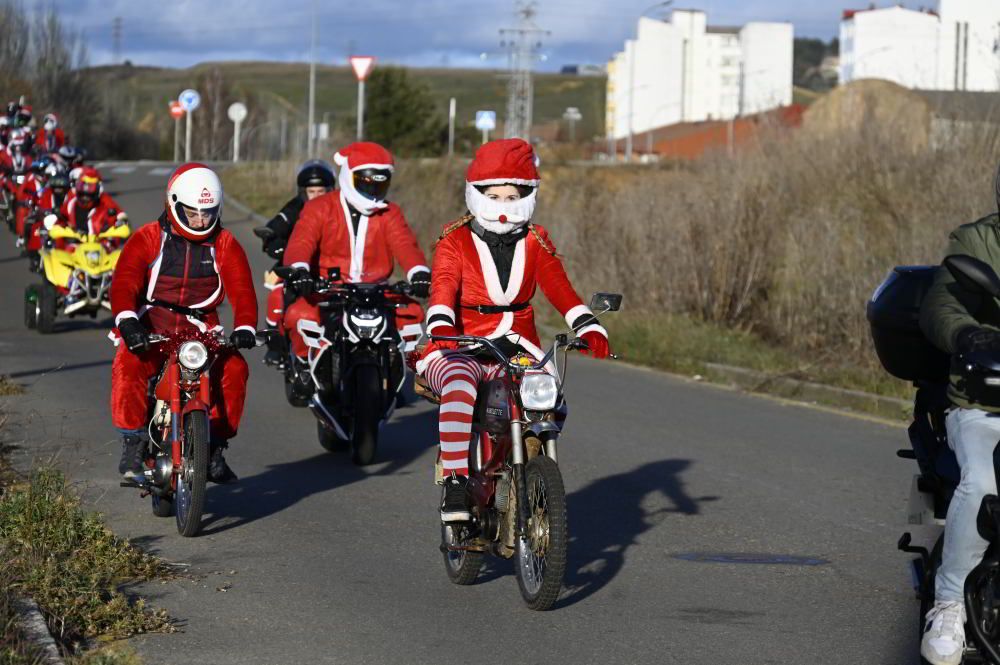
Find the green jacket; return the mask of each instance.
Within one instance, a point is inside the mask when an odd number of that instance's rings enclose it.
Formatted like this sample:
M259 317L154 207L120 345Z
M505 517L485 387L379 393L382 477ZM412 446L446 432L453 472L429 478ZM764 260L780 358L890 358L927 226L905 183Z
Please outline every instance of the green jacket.
M950 354L955 353L957 335L966 326L981 326L1000 330L1000 306L994 299L970 293L958 286L949 271L942 266L936 274L931 288L924 300L920 314L920 327L927 338L937 347ZM952 232L945 255L964 254L984 261L1000 274L1000 215L994 214L973 223L964 225ZM957 385L957 376L953 369L948 390L948 397L959 407L980 409L992 412L1000 412L1000 405L985 405L971 402L967 396Z

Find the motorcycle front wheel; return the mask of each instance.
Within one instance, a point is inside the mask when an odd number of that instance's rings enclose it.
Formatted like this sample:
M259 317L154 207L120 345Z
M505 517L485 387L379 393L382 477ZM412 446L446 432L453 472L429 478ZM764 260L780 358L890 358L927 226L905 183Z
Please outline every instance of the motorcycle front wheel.
M317 428L318 440L321 446L328 452L342 452L347 450L350 446L350 442L340 437L335 430L320 421L317 421Z
M38 317L38 303L37 286L31 285L25 288L24 305L24 320L25 326L29 329L36 329Z
M372 365L360 365L355 372L355 392L353 397L354 409L354 418L351 441L353 462L360 466L372 464L375 460L380 422L384 408L381 385L378 369Z
M209 430L207 413L203 411L192 411L185 416L184 421L183 470L177 478L177 486L174 500L176 525L179 533L186 537L196 536L201 528L201 520L204 509L209 459Z
M565 491L559 468L551 458L540 455L529 461L525 469L528 521L526 537L518 539L515 561L518 584L523 600L530 609L542 611L550 609L557 599L562 588L567 562L568 529Z

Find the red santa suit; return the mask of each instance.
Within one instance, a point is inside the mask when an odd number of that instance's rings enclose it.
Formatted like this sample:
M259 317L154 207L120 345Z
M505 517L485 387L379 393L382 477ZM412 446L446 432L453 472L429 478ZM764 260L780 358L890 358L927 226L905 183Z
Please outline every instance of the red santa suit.
M232 308L235 329L256 330L258 311L251 270L244 250L228 230L222 229L204 241L193 242L175 233L165 214L159 220L145 225L130 237L122 251L113 278L110 296L116 327L123 318L136 317L152 333L171 334L193 329L204 331L221 329L217 308L228 295ZM115 427L124 430L139 430L147 425L147 384L159 371L167 358L154 347L136 356L119 343L112 370L111 410ZM210 416L213 437L228 439L236 435L242 414L249 371L246 362L237 351L223 351L213 366L211 376L215 399ZM197 316L171 309L172 305L196 312Z
M35 139L35 148L45 153L54 153L66 144L66 138L63 130L58 125L58 120L55 114L47 114L44 119L43 126L37 132ZM50 129L45 126L51 124L52 128Z
M391 154L379 145L370 143L355 143L335 155L335 160L340 167L340 190L327 193L305 203L285 250L283 261L286 266L309 269L326 278L335 267L344 281L355 283L374 283L386 281L392 275L396 260L402 265L408 279L420 271L429 271L426 258L398 205L388 202L376 202L362 196L354 189L351 173L358 170L374 168L392 171L393 165ZM320 317L317 298L300 298L287 308L284 319L284 327L290 334L293 352L303 358L308 350L298 331L298 322L305 320L319 323ZM400 330L419 323L423 316L422 308L412 301L409 307L397 309L397 326ZM358 213L357 228L352 220L352 207Z
M491 142L481 147L467 174L467 202L472 213L446 228L435 250L430 303L427 313L427 333L445 336L472 335L497 339L528 352L540 360L543 356L531 303L538 287L574 330L589 343L595 355L607 356L607 334L575 291L544 227L530 224L536 190L514 202L503 203L486 198L476 187L503 184L525 185L536 189L539 179L532 148L519 138ZM446 473L468 475L468 457L473 411L479 382L495 376L500 368L495 363L483 361L455 349L454 343L430 343L416 367L441 399L440 421L441 463ZM501 280L499 268L487 240L505 243L508 257L513 246L506 284Z
M63 204L71 195L67 190L61 197L57 196L54 190L47 186L41 190L38 197L37 208L39 214L35 215L35 220L31 227L26 229L27 238L25 248L30 252L37 252L41 250L42 240L40 233L45 215L59 213Z

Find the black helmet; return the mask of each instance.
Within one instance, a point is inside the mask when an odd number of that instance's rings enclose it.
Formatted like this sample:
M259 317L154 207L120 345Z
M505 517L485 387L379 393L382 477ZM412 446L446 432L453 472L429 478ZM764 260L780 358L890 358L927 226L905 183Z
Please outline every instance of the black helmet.
M334 189L335 185L335 180L333 170L329 163L323 160L316 159L307 161L300 166L297 176L297 187L301 189L320 186L324 187L329 191Z

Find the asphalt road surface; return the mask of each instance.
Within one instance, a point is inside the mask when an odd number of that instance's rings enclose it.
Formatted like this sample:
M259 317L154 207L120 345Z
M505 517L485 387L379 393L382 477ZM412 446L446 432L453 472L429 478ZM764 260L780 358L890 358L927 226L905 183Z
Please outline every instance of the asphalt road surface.
M19 464L53 454L115 530L170 561L190 565L184 579L134 589L177 619L181 633L138 637L132 642L148 663L505 663L864 664L917 663L916 609L904 555L896 552L913 465L894 456L907 437L900 428L717 388L615 363L573 359L569 380L570 418L559 456L568 494L571 542L566 588L554 610L539 614L523 608L510 561L490 560L474 587L451 586L439 555L438 490L433 484L435 410L423 402L398 410L383 431L378 464L362 469L319 448L312 414L286 405L279 374L261 365L262 350L249 352L252 371L243 429L227 455L242 481L232 486L209 486L205 532L195 539L180 538L171 519L157 519L135 490L121 489L116 471L119 445L108 411L112 347L106 338L109 318L64 321L50 337L23 328L22 291L33 280L7 232L0 230L0 370L28 386L28 393L13 402L26 440L16 454ZM105 165L110 190L129 213L134 227L158 216L169 167L156 164ZM229 207L225 223L246 247L259 276L267 266L247 219ZM778 563L736 563L685 554L776 554ZM781 562L803 556L808 566Z

